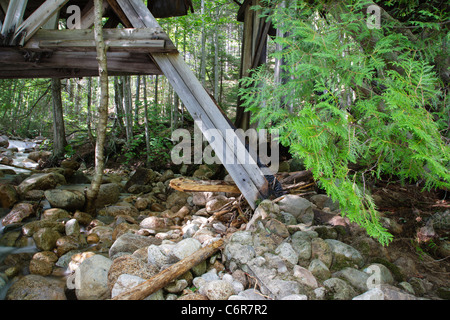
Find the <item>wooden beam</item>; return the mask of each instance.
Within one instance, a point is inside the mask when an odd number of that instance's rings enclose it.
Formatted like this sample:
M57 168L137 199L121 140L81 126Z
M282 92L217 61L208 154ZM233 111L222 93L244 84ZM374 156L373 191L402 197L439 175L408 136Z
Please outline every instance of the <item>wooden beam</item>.
M83 10L81 14L81 24L80 28L83 29L90 29L94 24L94 17L95 19L94 10L93 1L90 1L90 2ZM103 1L103 15L107 9L108 9L109 5L107 1Z
M257 200L268 196L268 185L263 173L252 156L246 149L242 142L220 111L212 99L179 54L164 54L154 53L152 56L179 96L215 152L252 208L256 207ZM116 0L134 28L152 28L159 27L159 24L142 2L138 0Z
M75 78L92 77L96 77L99 75L98 70L71 68L58 69L54 68L47 68L49 69L26 70L9 70L5 73L0 73L0 79L17 79L21 78L25 79L48 78ZM134 72L116 71L109 72L110 76L136 75L137 73ZM139 74L142 75L149 75L144 73Z
M9 73L14 73L11 71L50 69L78 69L81 65L84 69L98 71L98 65L95 52L75 52L61 52L38 54L34 59L26 52L21 52L17 49L9 48L0 48L0 59L2 63L0 66L0 77L5 76ZM114 72L121 72L137 74L159 75L163 73L160 70L149 58L147 54L139 53L107 52L108 69Z
M26 6L27 6L27 0L10 0L6 14L5 20L2 27L1 33L4 38L3 45L10 45L12 41L15 31L17 27L22 21Z
M14 38L15 43L22 45L28 41L39 29L43 25L70 0L47 0L22 23L15 33Z
M165 33L159 28L147 28L145 29L104 29L104 38L106 44L111 51L156 52L178 52ZM28 50L43 51L96 51L93 29L66 30L39 30L27 43L23 48Z
M128 18L122 10L116 0L107 0L108 3L111 7L117 16L124 26L129 27L133 26L132 25Z

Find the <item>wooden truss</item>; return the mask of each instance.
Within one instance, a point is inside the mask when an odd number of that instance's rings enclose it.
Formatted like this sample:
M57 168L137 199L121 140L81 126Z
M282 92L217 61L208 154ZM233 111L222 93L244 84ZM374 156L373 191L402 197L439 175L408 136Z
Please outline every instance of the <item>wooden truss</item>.
M107 54L109 75L124 74L164 74L168 79L215 152L252 208L256 206L257 200L268 197L268 183L262 171L249 151L245 148L242 137L237 135L233 127L217 107L213 100L187 65L153 15L141 0L106 0L105 11L113 21L119 22L126 28L120 29L104 29L104 36L109 49ZM0 78L53 77L71 77L98 76L98 68L92 30L92 3L87 0L83 12L84 28L79 30L47 30L55 28L55 20L62 8L72 2L80 4L84 1L54 0L46 0L23 20L27 0L10 0L8 7L5 0L0 0L3 9L6 8L1 30L3 46L0 46ZM53 23L53 27L46 28Z

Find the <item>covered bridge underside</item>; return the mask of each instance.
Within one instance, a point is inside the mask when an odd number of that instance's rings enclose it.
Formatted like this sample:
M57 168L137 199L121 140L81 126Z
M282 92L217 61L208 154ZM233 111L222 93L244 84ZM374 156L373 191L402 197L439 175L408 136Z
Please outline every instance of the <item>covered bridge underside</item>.
M98 76L98 63L96 59L96 50L93 31L94 11L93 0L0 0L0 78L55 78ZM143 29L123 28L131 23L118 7L116 1L104 0L104 36L107 46L108 70L110 75L161 75L162 71L148 55L155 52L164 53L177 52L176 48L161 28L149 28ZM164 17L186 15L192 8L191 0L150 0L147 5L155 18ZM79 22L71 29L56 30L60 22L64 25L69 22ZM47 14L51 10L52 15Z

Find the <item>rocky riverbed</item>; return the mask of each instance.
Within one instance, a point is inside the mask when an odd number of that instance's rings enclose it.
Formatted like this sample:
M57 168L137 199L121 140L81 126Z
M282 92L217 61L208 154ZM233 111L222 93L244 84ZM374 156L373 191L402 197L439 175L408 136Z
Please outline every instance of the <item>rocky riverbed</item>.
M450 283L445 258L438 261L425 255L420 257L412 250L404 250L401 237L387 247L382 246L362 229L341 216L337 205L324 194L312 194L303 197L290 194L278 199L262 201L254 212L245 207L245 202L237 195L206 192L190 194L173 190L169 186L170 180L181 175L168 170L161 173L140 167L129 175L106 174L97 201L97 214L93 216L83 212L85 199L84 192L89 186L89 177L76 161L62 161L61 167L46 169L41 173L16 174L8 169L0 170L1 227L0 240L0 288L1 298L9 300L110 300L205 246L223 238L226 242L221 250L148 298L154 300L381 300L448 299ZM443 211L436 215L434 227L448 229L449 211ZM402 227L387 218L386 225L395 233ZM37 162L47 154L35 151L29 154ZM223 209L232 206L239 209L224 213ZM193 176L201 176L207 168L203 167Z

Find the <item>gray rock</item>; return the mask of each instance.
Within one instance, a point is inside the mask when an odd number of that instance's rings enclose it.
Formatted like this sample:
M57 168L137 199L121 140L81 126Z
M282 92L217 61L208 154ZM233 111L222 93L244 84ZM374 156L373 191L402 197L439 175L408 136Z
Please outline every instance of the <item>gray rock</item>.
M297 264L299 259L299 255L297 253L289 243L285 242L283 242L276 248L275 253L279 255L282 259L292 264L292 265L296 265Z
M74 211L79 209L83 209L85 202L85 197L83 193L79 191L73 190L75 191L69 190L51 189L44 192L45 197L53 208L61 208L70 211Z
M177 260L163 253L159 246L154 245L150 245L147 250L148 256L148 264L154 265L155 266L159 269L165 265L171 264L173 263Z
M355 266L362 267L364 263L364 260L360 252L351 246L337 240L331 239L326 239L325 242L329 245L331 250L333 254L333 262L332 269L339 270L343 268L348 266L353 267Z
M313 238L311 241L311 252L312 250L311 258L314 259L318 259L322 261L327 267L328 268L330 268L333 262L333 253L331 248L329 244L324 240L320 238Z
M77 219L71 219L65 223L65 232L67 236L74 235L74 236L78 236L80 233L80 227Z
M102 300L110 298L110 292L108 286L108 272L112 264L111 260L101 255L97 254L83 261L75 271L76 277L79 277L75 292L78 300Z
M353 287L343 280L338 278L331 278L326 280L322 283L327 290L327 295L334 300L350 300L354 297L357 296L357 293Z
M267 300L267 299L260 291L253 289L247 289L236 295L244 300Z
M226 258L228 263L231 261L233 261L239 265L242 265L247 263L256 256L256 253L254 249L251 245L244 245L240 243L236 243L232 242L225 246L224 254Z
M373 282L376 284L389 284L394 285L395 281L392 274L389 269L385 266L381 264L376 263L369 265L366 269L365 267L364 272L370 275L372 275L371 278L371 282Z
M19 193L24 194L31 190L46 190L55 188L58 185L66 184L66 180L64 176L55 172L50 173L44 173L34 174L29 177L22 182L17 188Z
M134 287L146 281L146 280L139 277L127 274L121 274L117 280L111 292L111 299L123 293L128 291ZM158 291L145 298L144 300L164 300L163 290L158 290Z
M293 267L293 274L298 280L301 283L315 289L316 288L318 287L318 283L312 272L307 269L297 265Z
M177 243L172 249L170 254L176 258L176 259L181 260L191 255L197 251L201 248L201 242L193 238L186 238Z
M112 245L109 250L109 258L113 259L120 253L126 253L131 254L135 251L143 247L149 246L153 244L157 245L161 245L161 240L153 237L148 237L135 234L131 233L125 233L117 239Z
M306 261L312 258L312 248L311 241L309 240L296 239L292 239L292 247L296 252L300 261Z
M179 279L181 280L176 280L170 284L165 287L164 286L164 290L170 293L179 293L183 291L188 285L188 281L184 279Z
M339 209L339 202L337 201L333 202L333 200L328 196L324 194L316 194L318 195L314 195L309 199L320 209L322 209L326 207L330 208L331 212Z
M367 285L367 282L369 278L369 275L365 272L349 267L345 268L334 273L333 272L333 277L335 278L339 278L346 281L361 292L367 291L369 289Z
M289 295L282 298L281 300L308 300L308 297L305 295L295 294L291 294L293 295Z
M312 203L306 199L296 195L285 195L285 197L280 201L278 203L280 210L291 214L296 218L299 223L303 222L302 219L303 215L309 221L311 217L311 214L314 215L312 208Z
M353 300L419 300L418 298L397 288L390 285L381 285L369 290L362 294L354 297Z
M308 269L318 280L323 281L331 277L331 273L329 269L324 262L318 259L312 259L308 268Z
M21 278L17 281L13 283L11 287L8 290L6 296L6 300L67 300L64 291L64 283L58 280L38 275L30 274Z
M222 280L212 280L214 281L209 281L199 288L199 293L207 296L209 300L228 300L229 297L235 294L233 286L229 282Z

